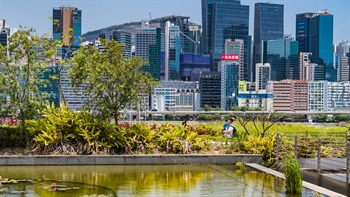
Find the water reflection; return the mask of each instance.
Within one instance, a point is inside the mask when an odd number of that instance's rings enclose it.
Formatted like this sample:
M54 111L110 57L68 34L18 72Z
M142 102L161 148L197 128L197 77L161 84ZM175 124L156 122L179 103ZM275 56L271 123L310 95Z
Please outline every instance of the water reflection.
M284 181L271 175L253 170L240 170L231 165L220 166L214 165L167 165L155 166L157 165L141 166L133 165L131 166L46 166L28 167L16 166L10 167L0 167L0 176L16 179L42 179L43 176L47 179L55 181L63 180L67 184L73 183L68 187L73 187L74 183L78 184L86 185L86 187L78 186L86 189L85 193L80 195L88 194L88 190L94 187L99 189L100 194L111 196L112 194L107 192L113 191L118 196L218 196L233 196L262 197L269 196L273 197L286 196L284 188ZM28 193L24 196L48 196L46 191L35 185L27 185L25 189L29 191L31 187L34 192ZM49 196L70 196L63 192L57 192ZM312 191L304 190L303 196L313 196ZM47 184L51 184L49 180Z

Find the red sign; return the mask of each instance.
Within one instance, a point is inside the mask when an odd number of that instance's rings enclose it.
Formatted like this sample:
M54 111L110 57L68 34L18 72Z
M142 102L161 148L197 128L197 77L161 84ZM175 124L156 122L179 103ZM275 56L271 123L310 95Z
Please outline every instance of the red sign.
M239 55L235 54L222 54L221 56L221 60L225 60L223 61L228 60L239 60Z

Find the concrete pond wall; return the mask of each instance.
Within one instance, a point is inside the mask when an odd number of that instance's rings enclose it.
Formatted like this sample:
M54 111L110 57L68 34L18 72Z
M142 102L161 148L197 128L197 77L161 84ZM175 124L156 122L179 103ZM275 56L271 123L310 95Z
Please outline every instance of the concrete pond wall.
M215 154L210 155L206 154L174 155L161 154L159 155L46 155L24 156L0 156L0 166L31 166L36 165L40 166L49 165L162 165L185 164L233 164L239 162L249 163L253 163L262 164L262 155L240 154Z

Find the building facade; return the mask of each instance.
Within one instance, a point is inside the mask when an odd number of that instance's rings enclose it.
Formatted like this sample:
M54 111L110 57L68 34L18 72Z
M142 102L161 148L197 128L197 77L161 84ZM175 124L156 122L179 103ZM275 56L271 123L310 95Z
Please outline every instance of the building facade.
M123 45L123 49L124 57L128 59L131 59L131 34L130 32L117 30L112 32L112 36L113 40L117 41L118 43Z
M260 90L266 90L266 88L269 80L270 82L271 78L271 66L269 63L261 64L263 63L260 63L256 64L256 72L255 87L255 91L257 92Z
M258 63L264 63L262 57L263 53L262 46L262 42L265 41L281 39L284 37L284 5L279 4L267 3L255 3L254 22L254 37L253 64L255 65Z
M235 39L233 42L231 39L226 39L225 42L225 54L235 54L239 56L238 65L239 80L244 80L244 44L243 40L239 39Z
M326 99L327 106L327 110L330 111L349 111L350 109L350 85L349 81L345 82L328 82L327 85L327 101Z
M273 82L272 88L273 96L273 111L307 111L308 109L308 82L304 80L285 80L281 81Z
M337 81L337 73L334 67L333 62L333 15L329 14L330 13L323 11L325 12L313 13L304 13L296 15L296 40L300 42L299 45L299 52L312 52L311 62L323 66L325 71L325 75L323 79L330 81Z
M200 75L199 89L200 91L200 107L202 108L206 105L207 105L214 108L221 107L221 74L220 72L208 71L202 71Z
M152 109L156 109L158 111L193 111L199 109L199 95L198 82L193 82L171 81L162 81L160 86L154 88L154 93L152 96Z
M79 46L81 42L80 38L82 34L82 10L78 10L78 8L72 7L60 7L58 8L53 8L53 25L52 23L53 31L53 38L56 40L62 40L65 46ZM70 35L70 37L66 36L63 35Z
M170 23L170 21L166 21L165 32L165 61L164 59L165 67L165 76L164 80L166 81L171 80L180 80L180 58L181 42L180 31L180 27Z
M264 56L263 58L265 63L270 63L271 67L271 80L278 81L288 79L299 79L298 51L298 42L289 37L285 37L285 38L274 40L264 42L264 50Z
M257 108L261 108L264 111L270 111L272 106L273 100L273 94L271 93L267 93L266 91L252 92L247 92L241 91L243 92L239 92L238 99L238 106L241 107Z
M309 81L308 84L308 111L315 111L322 112L328 111L327 104L327 100L328 82L326 81Z
M239 63L236 61L222 61L220 62L221 82L221 103L220 105L221 109L225 110L229 110L233 107L238 105L238 92L239 72Z
M199 81L200 77L200 73L203 71L210 71L210 56L208 55L194 54L180 54L180 77L182 81Z
M5 27L5 20L0 20L0 44L4 46L4 47L7 46L8 39L10 35L10 28Z
M225 39L233 39L231 40L239 39L243 40L244 44L244 80L249 81L250 76L248 72L252 68L249 68L249 60L251 48L249 44L250 43L249 30L249 6L245 5L241 5L241 1L223 0L202 0L202 30L203 28L202 37L202 49L204 54L211 54L211 59L212 71L217 71L219 66L218 62L221 60L220 57L225 51Z

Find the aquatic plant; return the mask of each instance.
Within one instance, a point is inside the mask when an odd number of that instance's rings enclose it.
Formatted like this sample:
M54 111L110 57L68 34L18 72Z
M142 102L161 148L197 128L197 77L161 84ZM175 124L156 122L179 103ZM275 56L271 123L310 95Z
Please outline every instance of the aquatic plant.
M302 172L297 160L297 158L293 155L289 154L285 154L283 158L284 172L284 173L286 180L285 185L286 189L286 193L295 194L301 194L302 190Z

